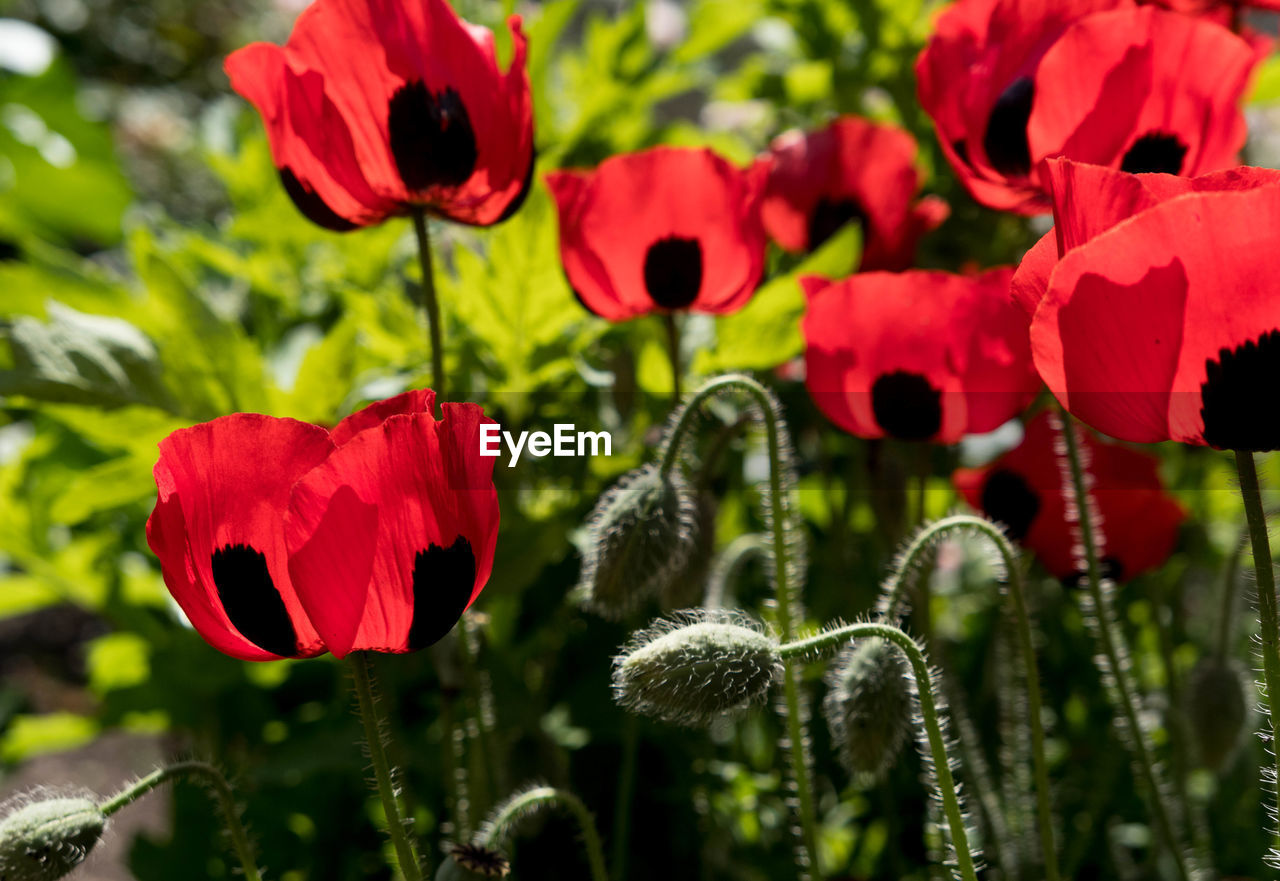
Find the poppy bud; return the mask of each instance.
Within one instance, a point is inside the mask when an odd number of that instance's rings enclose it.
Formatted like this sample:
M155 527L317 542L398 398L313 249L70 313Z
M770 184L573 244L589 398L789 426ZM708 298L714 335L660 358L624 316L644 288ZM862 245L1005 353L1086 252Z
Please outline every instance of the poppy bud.
M1229 660L1207 657L1200 660L1191 673L1187 710L1191 729L1203 765L1215 771L1224 769L1240 744L1248 716L1248 701L1246 697L1246 684L1238 665Z
M707 724L723 713L738 710L763 699L782 671L779 643L755 622L737 613L703 611L659 621L634 634L614 663L613 684L617 701L629 710L679 724L692 725Z
M696 497L676 469L664 474L652 463L628 474L599 499L589 521L581 581L586 605L601 616L616 620L635 609L640 602L654 595L678 575L696 547Z
M843 653L828 675L828 693L824 703L824 710L833 742L845 767L853 774L879 778L893 765L912 729L914 712L913 683L905 658L898 649L885 640L872 638L863 640Z
M0 823L0 877L8 881L50 881L64 877L83 862L88 854L103 836L107 818L95 802L85 797L52 797L38 801L30 801L9 812Z
M435 881L483 881L483 879L502 878L507 876L509 871L509 862L499 851L478 843L451 845L435 876Z
M691 551L685 562L661 588L659 600L662 610L669 611L695 607L701 605L706 589L715 552L717 506L715 496L703 491L697 498L697 508L695 516L695 536Z

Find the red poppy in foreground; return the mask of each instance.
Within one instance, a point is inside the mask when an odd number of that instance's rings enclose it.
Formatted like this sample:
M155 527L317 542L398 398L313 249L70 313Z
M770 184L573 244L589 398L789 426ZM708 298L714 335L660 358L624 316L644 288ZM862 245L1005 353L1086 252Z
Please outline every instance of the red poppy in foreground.
M1065 238L1063 258L1053 268L1032 320L1031 337L1036 367L1057 399L1078 418L1111 436L1138 442L1173 440L1225 449L1260 451L1280 449L1280 413L1265 398L1265 387L1280 371L1280 282L1272 255L1280 235L1280 187L1272 174L1244 168L1226 176L1236 188L1184 193L1142 210L1077 245ZM1095 172L1059 164L1055 195L1063 235L1095 213L1088 205L1115 206L1136 203L1134 182L1121 176L1098 180Z
M819 408L842 428L861 437L951 443L968 434L993 430L1025 409L1039 389L1028 346L1025 320L1008 298L1012 268L995 268L975 277L923 271L861 273L834 284L816 276L800 278L809 303L801 328L806 341L806 385Z
M1074 499L1066 493L1057 450L1058 434L1047 411L1028 422L1022 444L985 467L960 469L953 473L953 484L968 503L1005 527L1010 537L1035 553L1047 571L1059 579L1073 579L1082 575L1073 524L1067 520L1067 511L1074 506ZM1122 581L1161 567L1173 551L1185 512L1175 499L1166 492L1158 474L1158 459L1150 454L1099 440L1086 430L1081 430L1082 448L1093 482L1090 493L1100 517L1100 553L1107 576Z
M771 170L762 207L763 222L769 235L789 252L814 251L849 221L861 224L864 239L861 269L905 270L913 263L918 240L948 217L947 203L934 195L915 202L922 178L916 166L917 145L909 133L897 127L877 124L855 116L840 117L825 129L807 134L795 130L775 138L770 149Z
M963 0L940 18L937 31L917 63L921 103L935 120L944 151L975 199L990 207L1035 214L1050 207L1032 172L1043 158L1057 155L1134 172L1162 172L1192 176L1234 165L1247 133L1239 105L1259 55L1247 41L1212 21L1114 0L1076 0L1069 2L998 0Z
M445 0L417 0L408 4L386 0L318 0L301 14L285 47L258 42L229 55L225 65L233 88L255 105L265 123L273 157L287 192L303 214L320 226L339 232L370 225L418 208L457 222L480 225L497 223L515 211L527 191L533 172L532 100L526 67L526 44L517 15L508 20L515 52L507 72L499 70L491 31L461 21Z
M304 608L329 650L339 657L358 650L402 653L422 649L446 635L484 587L492 568L499 522L498 497L492 482L493 458L480 456L480 426L489 422L478 405L445 403L441 421L429 412L398 412L355 432L342 445L294 486L283 528L289 549L289 572Z
M593 171L557 171L545 176L559 209L561 259L571 287L587 309L611 321L624 321L649 313L682 310L718 314L734 312L748 302L763 274L766 239L760 216L760 203L768 170L765 164L742 171L708 149L662 147L609 158Z
M160 443L160 457L154 469L159 498L147 524L147 541L161 563L165 584L196 630L214 647L233 657L249 660L315 656L326 649L304 611L288 569L283 524L292 484L325 459L334 447L326 430L312 424L255 414L234 414L172 433Z

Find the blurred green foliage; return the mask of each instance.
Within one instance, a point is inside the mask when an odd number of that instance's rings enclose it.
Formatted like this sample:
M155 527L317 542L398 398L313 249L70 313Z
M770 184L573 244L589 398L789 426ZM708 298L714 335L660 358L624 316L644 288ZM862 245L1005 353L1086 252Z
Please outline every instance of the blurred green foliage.
M425 332L405 290L420 283L410 230L400 222L339 237L300 218L278 183L257 118L227 92L220 57L249 39L284 37L293 8L236 2L131 4L118 0L6 0L0 12L36 22L56 37L58 56L37 75L0 70L0 624L0 671L31 660L84 699L61 706L8 674L0 687L0 760L10 769L36 754L73 748L112 728L163 735L174 752L206 755L233 770L263 862L282 881L386 878L342 673L331 659L252 666L218 655L180 621L144 540L157 442L173 429L241 409L331 424L366 401L426 383ZM613 430L613 458L528 460L497 471L504 521L494 574L471 619L490 689L498 767L474 769L471 814L477 817L513 786L538 777L580 792L610 838L625 720L609 695L609 660L637 619L618 626L589 617L566 599L577 577L576 531L601 490L652 452L672 381L657 321L608 326L577 306L560 271L553 204L540 186L513 220L489 231L436 227L451 396L479 401L511 431L569 421ZM659 143L706 144L745 162L779 132L848 111L902 124L918 138L929 189L950 199L952 218L925 242L921 263L946 268L1014 262L1035 237L1025 222L976 207L948 172L914 96L913 64L936 4L910 0L698 0L663 4L676 23L660 34L656 5L554 1L525 6L541 168L592 164L611 154ZM1261 745L1215 779L1178 745L1179 685L1210 641L1221 561L1236 539L1240 514L1223 458L1205 450L1167 448L1165 472L1192 512L1178 555L1163 572L1124 587L1121 599L1142 687L1154 697L1150 719L1166 760L1213 839L1223 875L1253 873L1266 836L1254 770ZM705 735L638 721L640 775L630 829L629 878L759 880L793 877L776 718L763 712ZM1093 646L1070 590L1041 575L1034 582L1051 727L1051 759L1070 877L1117 877L1149 857L1149 835L1091 658ZM901 500L918 451L846 437L816 412L801 383L773 376L799 450L801 505L812 549L806 600L813 623L865 613L905 526ZM857 788L834 769L824 729L814 724L822 853L832 875L924 880L926 803L915 758L908 756L880 786ZM803 263L773 254L771 279L742 313L686 327L695 373L772 368L801 353L799 272L845 273L855 268L859 233L852 227ZM997 744L1006 705L998 593L979 561L935 573L937 655L985 744ZM436 650L379 662L419 832L435 844L447 833L443 713L457 711L451 641ZM131 868L141 881L232 875L204 794L177 789L172 837L135 841ZM735 436L708 483L718 499L718 543L759 528L750 441ZM568 822L552 816L519 841L513 869L522 879L587 877ZM17 624L74 609L92 619L91 637L46 645ZM927 462L930 515L955 504L946 481L956 451L933 449ZM459 3L461 13L497 28L511 4ZM763 577L750 570L736 592L748 606L764 598ZM1280 95L1270 66L1259 79L1258 100Z

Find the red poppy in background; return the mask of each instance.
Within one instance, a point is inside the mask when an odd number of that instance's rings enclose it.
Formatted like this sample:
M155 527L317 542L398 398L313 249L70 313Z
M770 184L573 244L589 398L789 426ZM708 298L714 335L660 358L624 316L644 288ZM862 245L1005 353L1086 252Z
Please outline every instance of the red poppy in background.
M304 611L287 565L283 521L292 484L325 459L334 447L328 432L313 424L255 414L234 414L174 432L160 443L160 456L154 470L159 496L146 528L149 545L160 561L166 586L193 625L210 645L233 657L249 660L315 656L326 649Z
M1066 518L1074 498L1066 491L1056 449L1059 434L1046 411L1029 421L1021 444L985 467L959 469L953 473L953 484L968 503L1005 527L1009 536L1036 554L1047 571L1059 579L1074 579L1082 573L1075 544L1075 526ZM1101 441L1086 430L1080 430L1082 452L1093 480L1090 493L1099 515L1100 552L1108 577L1122 581L1161 567L1173 551L1185 512L1176 500L1166 492L1158 473L1158 458L1147 453Z
M593 171L556 171L545 176L559 208L561 257L570 285L586 308L609 321L623 321L653 312L691 311L718 314L732 313L746 304L758 285L764 269L766 238L759 214L768 167L762 163L743 171L707 149L661 147L609 158Z
M1219 22L1227 25L1233 11L1248 7L1273 10L1280 10L1280 0L1145 0L1147 2L1186 14L1199 14L1225 12L1224 20Z
M1009 299L1010 268L997 268L974 277L927 271L861 273L834 284L816 276L800 278L809 302L801 327L806 341L806 385L819 408L841 427L861 437L951 443L966 434L990 431L1022 412L1041 386L1032 366L1024 318Z
M430 405L421 412L396 412L394 406L348 427L349 437L324 462L306 474L294 487L283 527L289 550L289 572L302 604L330 651L340 658L357 649L400 653L422 649L445 636L484 587L492 567L499 521L498 498L492 482L493 458L479 456L480 425L492 423L475 404L445 403L441 421L432 416Z
M1192 176L1234 165L1247 132L1239 105L1259 54L1250 43L1209 20L1122 1L972 0L958 4L939 19L938 30L917 63L920 99L936 123L944 151L975 199L993 208L1036 214L1050 207L1032 171L1044 157L1057 155L1134 172L1163 172Z
M526 66L526 44L517 15L508 20L515 52L505 74L498 67L492 32L460 20L445 0L318 0L301 14L285 47L256 42L228 56L225 66L233 88L255 105L264 120L275 162L285 187L300 211L318 225L338 232L375 224L418 207L461 224L489 225L504 219L519 208L533 174L532 100Z
M1272 173L1243 168L1223 176L1233 188L1187 192L1142 209L1139 188L1168 183L1158 178L1134 180L1116 174L1107 179L1088 169L1062 164L1048 166L1064 238L1064 256L1053 266L1030 326L1035 365L1051 391L1072 414L1108 435L1136 442L1172 440L1227 449L1262 451L1280 448L1280 411L1257 396L1280 371L1280 279L1275 270L1275 243L1280 240L1280 187ZM1090 219L1131 203L1137 213L1075 245L1073 228L1088 227ZM1107 222L1093 219L1095 230Z
M907 269L914 261L917 240L943 222L950 211L945 201L933 195L915 202L922 178L916 166L917 142L904 130L853 116L842 116L822 130L806 134L799 131L786 132L772 142L769 157L760 161L772 163L762 207L762 217L767 233L786 250L796 252L814 251L847 222L860 223L864 237L861 269Z

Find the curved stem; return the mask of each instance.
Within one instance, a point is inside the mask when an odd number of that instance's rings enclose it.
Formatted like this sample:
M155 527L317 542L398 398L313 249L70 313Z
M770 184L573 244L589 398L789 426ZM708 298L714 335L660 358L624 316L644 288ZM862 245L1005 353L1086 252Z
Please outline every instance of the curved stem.
M418 248L420 265L422 274L422 306L426 312L430 337L432 368L432 386L439 401L446 400L446 380L443 363L443 350L439 307L436 294L430 240L425 211L419 206L412 208L412 217Z
M371 763L377 790L385 815L388 834L394 846L401 873L406 881L422 881L423 873L416 851L408 836L390 766L384 746L384 726L377 712L374 693L374 678L370 661L365 652L351 652L349 659L360 716L364 727L366 746Z
M966 881L976 881L977 877L973 856L970 850L963 812L957 794L933 689L933 683L926 658L920 646L898 627L879 623L854 623L780 646L780 654L785 661L797 661L832 652L851 640L870 637L881 638L894 644L903 652L911 665L916 684L922 719L937 779L938 791L954 848L960 877Z
M1158 830L1176 863L1179 875L1185 881L1190 881L1192 874L1164 800L1164 789L1139 719L1135 689L1123 661L1125 654L1122 634L1118 630L1108 594L1103 585L1089 494L1076 429L1069 414L1059 403L1059 415L1071 486L1077 511L1079 536L1085 555L1087 587L1097 620L1097 633L1101 648L1105 675L1109 675L1114 684L1114 693L1132 751L1147 790L1151 810Z
M193 777L203 779L213 792L218 803L235 853L247 881L261 881L261 876L251 850L248 837L237 813L233 790L223 774L210 764L198 761L187 761L174 764L157 770L135 782L99 806L104 815L109 816L168 781L186 777Z
M707 581L703 604L706 609L724 608L726 599L732 599L729 589L729 584L741 568L754 557L765 552L767 537L757 533L749 533L737 537L725 547Z
M1280 782L1280 753L1275 740L1277 721L1280 717L1280 618L1266 518L1253 453L1245 451L1236 451L1235 456L1242 497L1246 513L1254 560L1260 624L1260 639L1272 761L1272 795L1276 796L1275 786Z
M590 812L580 798L572 792L548 786L538 786L525 791L509 799L486 824L480 843L492 848L499 848L507 841L521 817L543 805L560 805L567 809L578 823L591 874L592 881L608 881L601 841Z
M667 312L662 317L666 334L673 380L672 391L672 406L677 408L682 398L682 367L680 345L680 330L675 313Z

